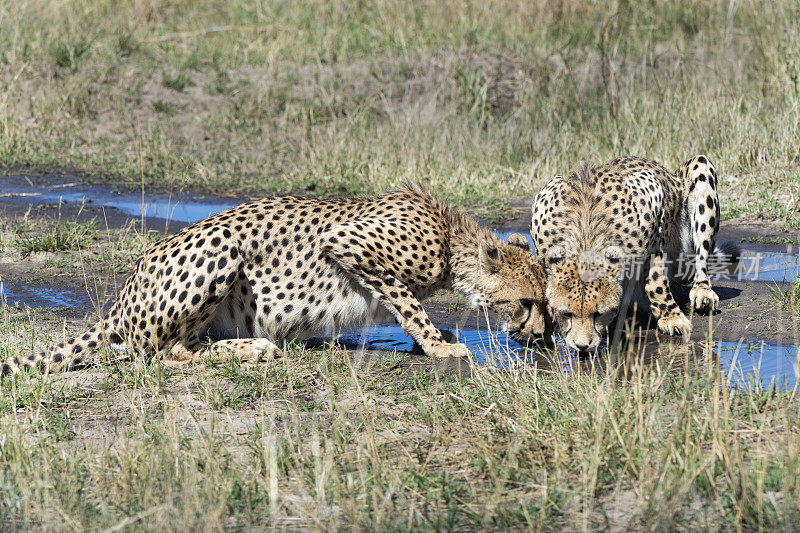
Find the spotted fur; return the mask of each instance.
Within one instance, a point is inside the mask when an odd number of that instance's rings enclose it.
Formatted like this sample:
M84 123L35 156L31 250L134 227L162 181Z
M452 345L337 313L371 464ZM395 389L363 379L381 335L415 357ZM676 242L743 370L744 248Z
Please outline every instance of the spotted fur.
M174 364L200 361L205 358L251 360L280 351L285 342L373 320L396 319L428 355L439 357L468 355L466 345L446 342L418 301L438 288L453 288L469 295L475 302L502 315L522 340L544 333L544 273L519 234L508 245L470 218L420 189L412 187L380 196L342 199L268 198L235 207L192 225L152 246L138 261L119 296L104 318L80 335L59 344L51 352L8 360L2 364L3 373L17 372L24 367L36 367L48 371L66 370L80 364L90 352L105 344L121 344L134 351L166 354Z
M693 258L687 266L694 268L690 297L692 309L701 312L711 312L718 306L718 297L711 287L708 271L709 258L714 250L720 220L716 169L707 156L699 155L685 162L675 175L656 162L636 157L623 157L599 166L585 165L568 177L557 176L546 185L533 202L531 233L538 253L546 269L548 280L546 295L550 311L568 345L579 350L592 350L597 347L606 329L623 302L623 285L643 289L660 331L667 334L689 334L691 323L676 303L669 287L669 277L675 277L681 260ZM717 258L733 266L738 257Z

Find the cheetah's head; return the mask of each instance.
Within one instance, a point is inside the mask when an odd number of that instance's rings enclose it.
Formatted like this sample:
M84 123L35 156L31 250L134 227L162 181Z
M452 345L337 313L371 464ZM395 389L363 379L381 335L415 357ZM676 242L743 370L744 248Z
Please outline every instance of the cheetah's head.
M542 340L550 330L545 299L546 279L542 268L535 259L526 238L516 233L508 237L508 243L483 241L479 246L478 261L479 265L476 283L479 296L474 303L479 304L498 314L513 338L523 343L528 343Z
M564 248L560 246L556 246L547 251L545 258L545 264L547 272L547 283L546 296L550 313L560 330L562 337L569 348L584 352L593 351L597 349L610 323L616 316L620 306L622 293L621 270L622 250L615 246L609 247L604 254L585 252L576 257L568 257Z

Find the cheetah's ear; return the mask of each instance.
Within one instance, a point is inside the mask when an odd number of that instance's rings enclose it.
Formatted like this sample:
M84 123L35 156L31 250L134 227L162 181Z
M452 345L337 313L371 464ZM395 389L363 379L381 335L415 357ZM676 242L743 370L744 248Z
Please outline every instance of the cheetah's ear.
M606 249L605 254L604 254L612 269L615 273L617 279L622 280L624 274L624 270L621 264L624 258L623 250L617 246L611 246Z
M499 253L497 247L485 241L479 244L479 263L481 268L491 273L496 272L499 268Z
M522 249L526 251L530 251L531 250L529 242L522 234L518 233L513 233L508 237L507 242L508 244Z
M610 263L615 265L620 263L623 258L623 252L621 248L617 246L609 246L605 251L605 257Z
M549 267L559 263L566 258L566 249L562 246L555 246L546 251L545 261L547 266Z

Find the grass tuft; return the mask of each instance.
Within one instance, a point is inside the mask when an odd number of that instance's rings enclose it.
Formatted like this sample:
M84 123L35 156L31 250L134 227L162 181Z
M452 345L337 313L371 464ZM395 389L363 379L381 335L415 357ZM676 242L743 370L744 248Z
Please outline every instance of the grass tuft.
M91 46L91 41L81 39L74 42L66 41L59 42L54 45L52 49L52 56L56 66L73 70L73 71L78 69L80 59L88 52Z
M155 111L171 116L174 116L178 111L175 105L165 101L159 100L151 102Z
M800 313L800 280L794 280L794 281L784 286L776 284L769 287L771 295L774 301L783 308L794 312L795 313Z
M23 257L27 257L34 253L41 252L53 252L79 249L85 245L88 237L95 229L97 223L93 221L87 224L66 221L49 227L47 231L24 231L17 235L12 245Z
M162 73L162 82L163 86L178 92L182 91L187 87L193 85L193 82L189 73L185 70L182 69L175 72L174 74Z

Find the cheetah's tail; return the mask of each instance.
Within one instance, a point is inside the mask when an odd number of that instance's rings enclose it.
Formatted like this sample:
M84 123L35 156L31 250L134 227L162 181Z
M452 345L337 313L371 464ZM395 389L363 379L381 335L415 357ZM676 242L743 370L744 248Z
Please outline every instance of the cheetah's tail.
M733 242L725 242L715 248L713 252L709 257L708 262L709 275L730 275L735 274L738 270L741 259L742 251L741 247Z
M84 362L86 356L104 343L118 344L122 342L122 338L115 332L110 330L109 324L102 321L95 324L85 331L74 337L58 344L49 352L33 353L26 357L20 357L16 356L0 362L0 376L19 373L25 369L37 369L43 372L62 372L80 367Z
M715 247L712 253L707 257L707 274L712 280L717 278L738 274L742 252L741 247L732 242L725 242L720 245ZM671 280L682 285L691 285L694 280L694 271L691 267L684 270L672 269L669 274Z

